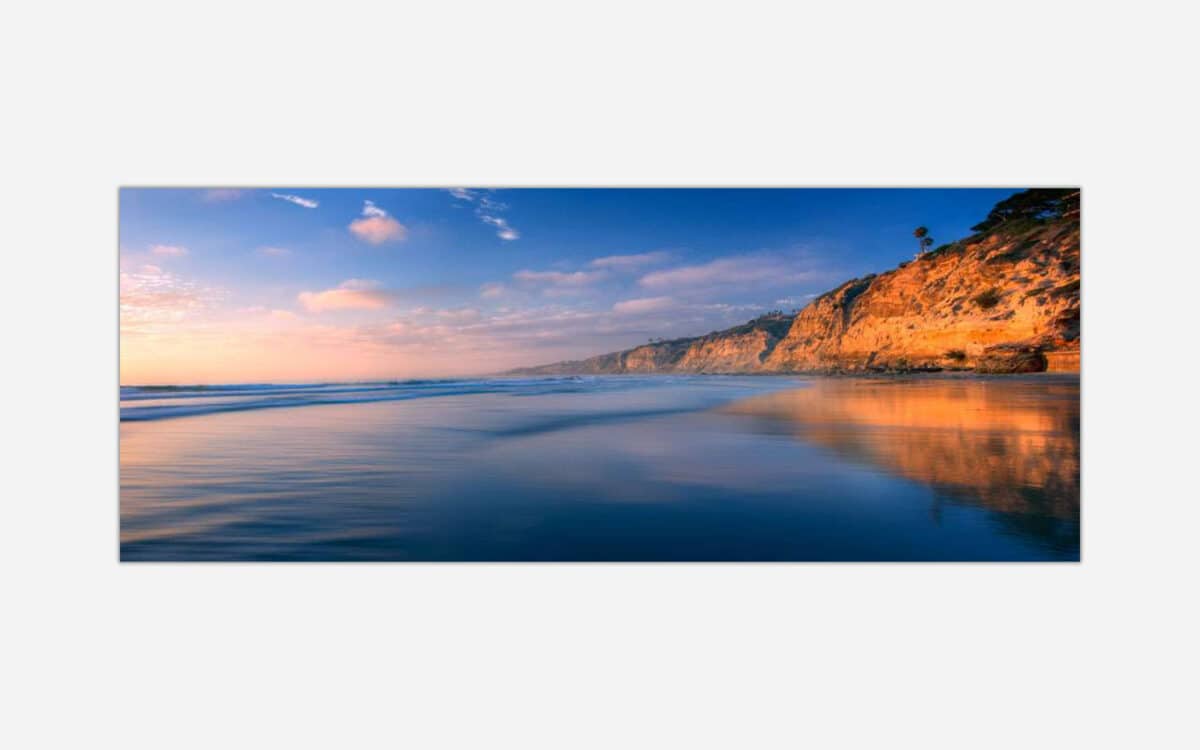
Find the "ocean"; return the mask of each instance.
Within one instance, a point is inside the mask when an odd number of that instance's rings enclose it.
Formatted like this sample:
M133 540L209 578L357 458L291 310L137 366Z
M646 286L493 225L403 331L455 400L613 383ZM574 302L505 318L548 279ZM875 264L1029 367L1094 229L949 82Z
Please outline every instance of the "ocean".
M696 375L414 380L379 383L122 387L120 395L120 558L125 561L1072 561L1080 559L1079 377L1072 375L833 378Z

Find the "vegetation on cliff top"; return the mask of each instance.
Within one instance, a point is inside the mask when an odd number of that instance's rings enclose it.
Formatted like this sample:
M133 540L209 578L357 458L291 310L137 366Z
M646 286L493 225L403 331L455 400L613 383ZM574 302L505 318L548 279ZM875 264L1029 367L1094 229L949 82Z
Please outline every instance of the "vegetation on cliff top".
M972 227L972 231L981 234L998 231L1022 231L1031 227L1045 224L1079 210L1080 200L1080 191L1075 188L1035 188L1020 192L997 204L983 221Z

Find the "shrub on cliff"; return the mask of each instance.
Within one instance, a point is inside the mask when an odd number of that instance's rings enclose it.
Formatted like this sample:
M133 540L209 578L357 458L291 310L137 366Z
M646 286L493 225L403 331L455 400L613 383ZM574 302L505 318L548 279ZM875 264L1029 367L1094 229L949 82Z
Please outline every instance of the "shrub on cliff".
M993 208L984 221L972 227L975 232L984 233L1000 229L1009 230L1020 227L1028 227L1062 217L1079 209L1080 190L1073 188L1035 188L1020 192L997 204Z
M997 289L991 288L976 295L972 300L979 308L985 310L996 306L1000 300L1000 295Z

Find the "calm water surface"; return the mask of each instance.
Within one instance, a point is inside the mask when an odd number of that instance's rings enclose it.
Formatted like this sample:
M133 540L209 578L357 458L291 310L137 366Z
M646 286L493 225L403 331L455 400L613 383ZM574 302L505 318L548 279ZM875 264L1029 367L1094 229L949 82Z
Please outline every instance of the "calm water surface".
M123 560L704 561L711 560L1079 560L1079 381L1075 376L967 377L871 379L700 376L515 379L308 386L235 386L199 389L121 389L121 556Z

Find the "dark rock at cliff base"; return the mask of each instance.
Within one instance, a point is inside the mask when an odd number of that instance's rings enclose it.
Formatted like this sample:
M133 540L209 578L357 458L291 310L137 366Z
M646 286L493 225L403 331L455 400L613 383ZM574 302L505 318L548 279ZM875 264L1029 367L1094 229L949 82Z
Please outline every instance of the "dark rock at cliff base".
M1043 353L1035 349L1023 347L999 346L986 351L976 360L975 371L980 373L1001 374L1030 373L1047 371L1047 358Z

